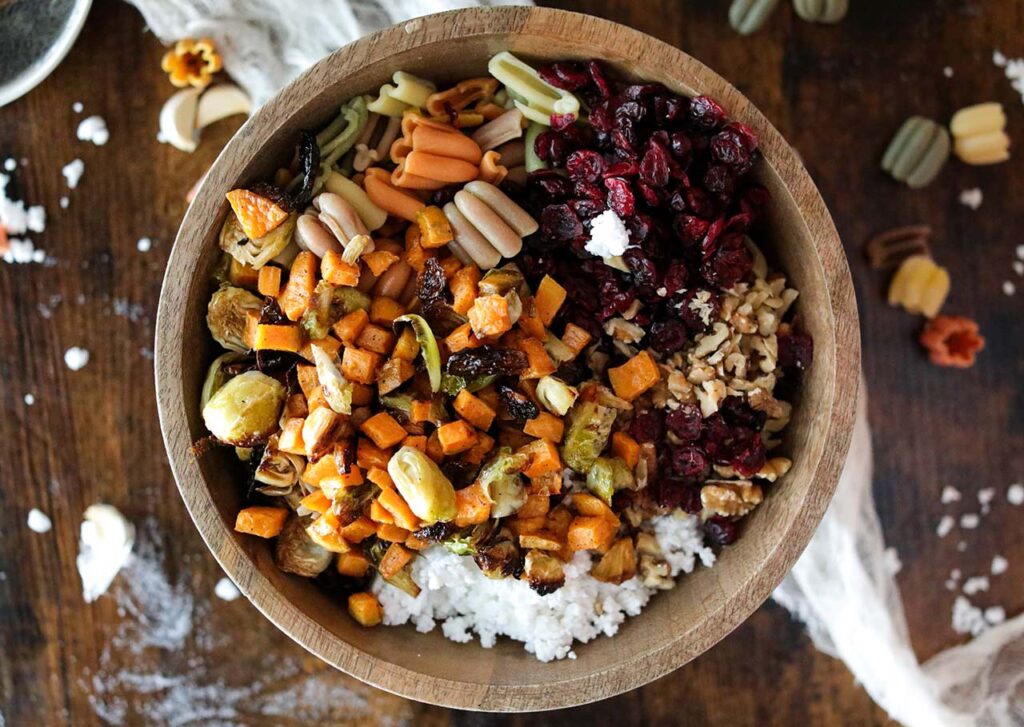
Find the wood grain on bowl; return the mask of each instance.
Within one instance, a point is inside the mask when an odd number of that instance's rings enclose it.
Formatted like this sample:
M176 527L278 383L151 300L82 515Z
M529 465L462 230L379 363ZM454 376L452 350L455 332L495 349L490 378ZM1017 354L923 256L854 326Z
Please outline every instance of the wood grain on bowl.
M504 711L551 709L601 699L647 683L701 654L747 618L769 595L799 555L824 512L836 484L851 434L859 365L859 334L851 279L835 227L813 183L792 150L765 118L733 87L693 58L644 34L598 18L539 8L468 9L423 18L370 35L326 58L297 79L246 123L215 163L184 220L168 265L157 323L156 368L161 427L178 486L197 527L221 565L256 606L283 631L323 660L369 683L410 698L459 708ZM517 643L501 642L491 650L446 641L438 631L417 635L411 627L363 629L349 618L343 605L310 582L280 573L265 542L237 535L230 527L244 494L228 452L215 452L196 460L188 447L204 433L197 398L212 349L205 331L205 307L212 284L209 276L220 253L215 237L227 212L224 192L268 174L290 155L298 130L323 124L345 98L375 90L398 69L444 82L483 73L489 56L504 48L531 60L602 57L617 74L659 81L686 94L707 94L719 100L732 117L752 127L759 135L764 158L755 174L773 195L764 248L801 294L797 309L815 341L815 363L807 375L786 437L794 468L751 517L739 542L724 551L716 567L688 575L675 590L657 595L640 617L627 621L614 639L598 639L578 649L579 658L541 665Z

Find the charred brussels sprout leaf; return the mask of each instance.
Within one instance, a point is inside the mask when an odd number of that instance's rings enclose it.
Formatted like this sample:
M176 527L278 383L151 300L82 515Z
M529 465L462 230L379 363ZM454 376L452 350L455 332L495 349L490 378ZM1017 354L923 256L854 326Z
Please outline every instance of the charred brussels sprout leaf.
M261 299L245 289L224 284L211 297L207 311L207 324L213 338L223 347L234 352L243 353L248 351L249 347L245 340L248 311L261 311L263 304Z
M320 149L315 135L306 130L301 130L298 148L298 156L301 179L299 186L290 191L291 209L303 209L312 198L320 162Z
M415 314L406 314L395 319L394 323L396 328L402 324L407 323L412 326L427 370L432 391L436 393L441 389L441 357L437 342L431 327L423 317Z
M331 307L331 319L335 321L357 310L369 310L371 303L370 296L353 287L344 286L334 289Z
M564 585L565 578L561 560L543 551L534 549L527 552L524 561L524 575L532 588L542 596L552 593Z
M241 354L234 353L225 353L213 361L209 368L204 383L201 395L200 406L202 411L213 396L229 379L233 374L229 373L228 365L244 358Z
M473 556L474 561L483 573L489 578L496 579L511 577L517 577L523 571L523 563L521 554L517 545L510 540L505 539L483 547L477 546L477 553Z
M450 396L457 396L460 391L465 389L473 393L485 388L498 379L498 375L473 376L469 377L457 376L448 373L442 374L441 392Z
M495 268L486 272L478 284L478 289L481 296L494 295L504 296L510 292L517 291L526 283L521 271L512 263L499 268Z
M615 492L622 489L632 489L634 485L634 477L628 466L620 457L598 457L594 462L587 475L586 485L589 491L601 499L610 507Z
M447 363L446 369L448 373L457 376L468 377L484 375L499 375L517 376L527 369L529 365L526 354L521 351L510 349L502 349L489 346L483 346L475 349L465 349L457 352L450 357Z
M407 565L392 577L383 580L389 584L401 590L414 598L418 596L421 590L412 577L410 565ZM365 552L373 567L377 570L389 546L385 541L377 540Z
M311 306L303 313L300 319L300 325L304 329L310 340L319 340L325 338L330 333L330 325L335 322L332 318L332 312L334 293L334 286L321 279L316 285Z
M528 465L529 457L525 454L513 454L509 447L501 447L496 454L482 469L479 478L482 491L492 504L491 517L496 518L505 517L512 514L526 502L527 494L520 473Z
M327 568L333 557L332 553L316 543L308 536L303 520L293 515L289 519L281 533L276 538L274 558L277 565L283 571L306 577L315 577Z
M575 406L569 414L569 427L565 436L562 454L564 463L579 474L586 474L605 448L617 413L615 409L603 406L595 402L588 401Z

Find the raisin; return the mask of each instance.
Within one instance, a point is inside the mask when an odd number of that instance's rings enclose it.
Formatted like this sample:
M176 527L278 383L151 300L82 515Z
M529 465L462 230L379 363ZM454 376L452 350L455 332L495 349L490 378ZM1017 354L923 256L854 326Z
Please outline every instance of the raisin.
M475 349L464 349L453 354L449 359L446 365L446 372L458 376L503 375L517 376L528 368L529 364L526 354L517 350L496 348L489 346L483 346Z
M497 388L501 400L510 419L518 421L524 421L536 418L540 413L537 406L526 396L507 385L499 385Z

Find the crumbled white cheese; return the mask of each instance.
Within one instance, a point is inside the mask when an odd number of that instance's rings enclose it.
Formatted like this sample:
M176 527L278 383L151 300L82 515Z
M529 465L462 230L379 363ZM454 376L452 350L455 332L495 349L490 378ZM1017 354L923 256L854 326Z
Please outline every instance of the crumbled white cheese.
M76 158L62 168L62 173L65 178L67 185L70 189L75 189L79 183L84 173L85 168L84 163L81 159Z
M1000 575L1006 572L1008 568L1008 562L1006 558L1000 555L997 555L993 557L990 569L991 575Z
M78 371L88 364L90 355L88 350L76 346L65 350L64 359L66 366L73 371Z
M91 142L98 146L105 145L109 139L109 132L105 120L97 114L83 119L78 126L77 131L77 136L79 140Z
M983 199L983 194L979 187L962 190L959 196L959 202L963 205L968 207L973 210L977 210L982 205Z
M967 543L965 541L962 541L958 542L957 547L958 552L966 552L966 551L968 547Z
M999 606L995 606L985 609L983 614L986 622L990 625L994 626L1004 622L1006 618L1006 613L1004 608Z
M75 113L81 113L84 109L84 105L80 102L77 101L72 104L72 108Z
M9 172L15 171L17 167L17 161L13 158L7 158L4 163L4 169Z
M950 66L946 65L943 69L943 73L944 77L948 78L952 78L954 74L954 69Z
M940 538L944 537L950 533L955 525L955 521L950 515L944 515L941 519L936 529L936 533Z
M151 238L147 237L142 237L137 241L136 246L139 252L148 252L152 247L152 242Z
M27 518L27 524L30 529L37 533L43 534L49 532L52 528L52 520L44 513L36 508L32 508L29 512Z
M960 526L965 529L976 529L980 523L980 518L978 514L972 513L968 513L961 516L960 521Z
M233 601L240 597L241 593L235 584L228 577L222 577L215 586L214 591L216 596L226 601Z
M961 499L961 493L955 487L947 485L942 491L940 500L942 504L948 504L962 500Z
M1002 288L1003 293L1007 296L1012 296L1015 294L1016 290L1015 284L1011 281L1003 281Z
M903 565L897 550L892 547L888 547L883 553L883 566L889 574L894 576L902 570Z
M988 514L992 510L990 506L996 495L996 489L993 487L987 487L978 491L977 496L981 509L982 514Z
M34 405L35 401L35 396L31 393L27 393L24 397L24 402L26 406L30 406Z
M1011 86L1021 95L1022 101L1024 101L1024 58L1009 59L998 50L994 50L992 57L993 64L998 67L1002 68L1007 79L1011 82Z
M998 67L1005 67L1007 60L1006 56L997 49L994 49L992 56L992 63Z
M1024 261L1018 260L1014 260L1012 263L1012 269L1019 275L1024 276Z
M8 235L18 235L29 231L38 233L44 231L46 218L45 209L38 205L27 207L23 201L8 198L6 189L10 179L9 175L0 174L0 225L4 228Z
M975 576L969 578L964 582L963 589L964 593L968 595L974 595L980 592L989 590L990 584L989 580L987 576Z
M957 633L978 636L988 628L988 624L981 609L975 606L964 596L960 595L955 599L952 611L952 628Z
M82 581L83 597L87 603L94 601L106 591L131 554L135 536L134 526L113 506L105 504L95 504L86 509L81 526L79 552L76 563Z
M3 260L8 263L26 264L29 263L44 263L46 259L46 254L44 250L36 248L31 240L15 238L9 238L9 248L3 256Z
M68 209L70 202L69 197L65 196L61 196L59 200L59 206L63 209Z
M1019 483L1015 483L1010 485L1007 491L1007 499L1010 504L1017 506L1024 504L1024 484Z
M606 210L591 221L590 239L585 243L585 250L593 255L606 259L614 258L622 255L629 246L629 233L622 219L612 210Z

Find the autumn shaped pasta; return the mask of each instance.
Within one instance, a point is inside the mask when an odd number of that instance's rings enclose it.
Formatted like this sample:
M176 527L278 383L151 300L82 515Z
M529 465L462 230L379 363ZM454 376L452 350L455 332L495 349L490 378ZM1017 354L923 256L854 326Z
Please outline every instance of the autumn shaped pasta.
M451 184L469 181L477 177L482 156L480 148L472 139L450 125L427 118L415 112L409 112L402 118L402 136L391 145L391 159L397 165L392 175L393 186L409 189L433 190Z
M921 188L933 181L947 161L950 151L950 137L946 129L929 119L917 115L906 120L886 149L881 164L882 168L897 180L903 182L912 188Z
M897 265L910 256L930 256L929 243L932 233L931 227L924 225L909 225L888 230L873 237L865 246L865 252L872 267L876 269L882 269Z
M519 109L510 109L478 129L473 133L471 137L484 152L494 149L508 142L522 137L524 130L524 115Z
M729 10L729 21L734 30L742 35L748 35L754 33L762 27L778 5L778 0L733 0Z
M1009 159L1010 140L1005 131L1006 117L1002 105L995 102L979 104L961 109L951 118L950 129L954 138L954 152L963 162L973 165L985 165L999 163Z
M426 100L425 107L428 114L433 117L448 117L478 104L486 104L491 101L498 87L498 82L495 78L483 77L465 79L446 91L432 93Z
M391 117L401 117L407 110L418 110L424 108L430 95L436 91L436 86L430 82L403 71L396 71L393 76L393 84L382 84L377 98L370 101L367 109L372 112Z
M355 152L352 159L352 169L356 172L362 172L371 165L388 159L391 145L401 132L401 117L386 117L372 112L362 133L354 146Z
M363 189L357 183L337 172L330 172L324 181L324 189L343 198L347 203L353 207L361 220L368 230L376 230L385 224L387 217L387 212L375 204Z
M929 256L917 255L905 259L894 276L889 286L888 297L889 304L894 306L899 305L909 312L922 314L929 318L935 317L941 308L950 290L950 277L947 270L937 265Z
M425 206L421 200L410 192L399 189L392 183L392 174L379 167L371 167L366 170L363 183L366 194L372 203L389 214L414 223L417 212Z
M487 65L489 73L503 83L516 108L520 110L527 119L546 126L551 126L551 115L570 115L579 117L579 101L574 95L567 91L554 87L542 79L535 69L520 60L507 51L503 51L492 57Z
M919 337L920 342L928 352L930 361L935 365L962 368L969 368L974 365L977 353L985 348L985 340L980 334L977 322L967 317L939 315L929 321Z
M848 0L793 0L793 5L798 16L807 21L822 23L837 23L844 18L848 10Z

